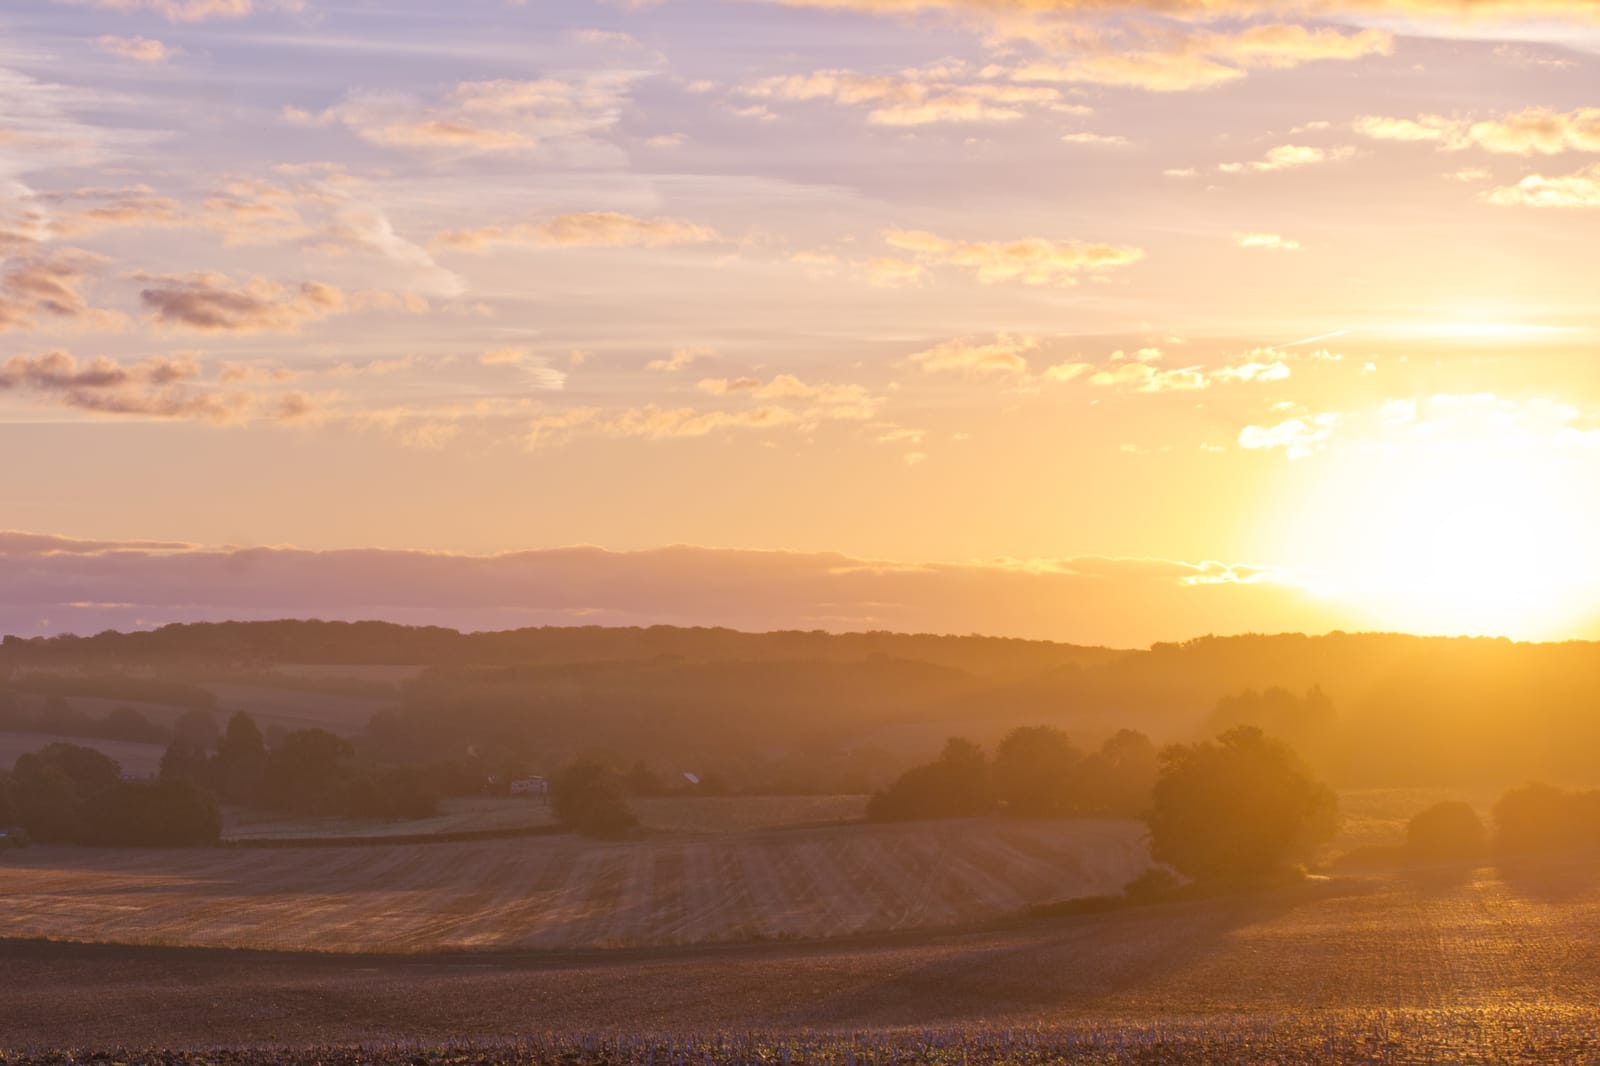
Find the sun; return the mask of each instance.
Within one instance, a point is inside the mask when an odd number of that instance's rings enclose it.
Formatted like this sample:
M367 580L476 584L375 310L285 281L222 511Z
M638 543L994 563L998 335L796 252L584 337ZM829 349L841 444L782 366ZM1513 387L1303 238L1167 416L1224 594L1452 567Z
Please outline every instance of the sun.
M1362 627L1432 634L1509 636L1520 639L1559 639L1573 634L1600 611L1600 571L1595 558L1600 519L1589 488L1597 475L1592 455L1514 416L1452 427L1449 418L1418 431L1382 432L1339 453L1306 462L1308 478L1284 524L1291 542L1283 546L1306 567L1325 596L1338 600Z

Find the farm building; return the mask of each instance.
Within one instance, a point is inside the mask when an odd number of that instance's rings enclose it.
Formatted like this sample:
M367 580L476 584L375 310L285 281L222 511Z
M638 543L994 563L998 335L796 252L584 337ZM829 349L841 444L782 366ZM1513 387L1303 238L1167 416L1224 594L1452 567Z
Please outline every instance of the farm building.
M510 783L509 793L514 796L523 795L543 798L548 796L549 786L547 779L538 775L513 779Z

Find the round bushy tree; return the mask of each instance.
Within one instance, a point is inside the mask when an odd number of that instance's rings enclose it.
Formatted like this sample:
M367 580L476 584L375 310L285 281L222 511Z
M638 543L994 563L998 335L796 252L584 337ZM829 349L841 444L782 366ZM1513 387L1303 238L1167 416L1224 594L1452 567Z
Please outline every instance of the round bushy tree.
M1408 823L1406 833L1406 853L1412 859L1420 862L1443 863L1473 862L1483 858L1487 845L1487 832L1481 818L1469 804L1459 801L1448 801L1436 804L1417 814Z
M1304 763L1290 748L1253 727L1237 727L1211 741L1174 746L1162 752L1162 766L1154 788L1153 807L1146 816L1153 857L1198 882L1219 885L1242 885L1263 883L1292 862L1308 857L1314 848L1330 839L1337 825L1336 797L1330 788L1315 779Z

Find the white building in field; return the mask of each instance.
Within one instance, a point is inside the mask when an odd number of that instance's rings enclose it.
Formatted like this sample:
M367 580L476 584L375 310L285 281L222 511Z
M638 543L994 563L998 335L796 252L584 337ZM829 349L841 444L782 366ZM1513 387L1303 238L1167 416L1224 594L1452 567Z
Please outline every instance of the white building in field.
M543 798L547 797L549 792L549 785L546 778L537 775L513 779L510 783L509 791L511 795L516 796L522 795Z

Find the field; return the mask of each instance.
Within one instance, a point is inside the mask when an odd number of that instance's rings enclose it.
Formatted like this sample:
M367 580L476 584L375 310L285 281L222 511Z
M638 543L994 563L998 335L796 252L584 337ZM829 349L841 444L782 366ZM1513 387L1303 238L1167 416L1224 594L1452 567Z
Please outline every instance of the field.
M468 797L443 800L436 817L412 820L337 818L288 818L231 809L227 812L223 838L232 841L315 838L328 840L474 832L512 831L551 826L555 821L549 805L524 797ZM646 831L722 833L859 821L864 815L865 796L775 796L634 798L630 802Z
M143 776L157 774L164 749L162 745L137 743L94 738L64 737L33 733L0 732L0 769L10 769L20 755L36 752L54 742L65 742L95 749L116 760L124 772Z
M5 888L0 937L211 947L397 953L498 949L586 949L828 937L979 922L1060 897L1114 892L1148 863L1138 829L1132 822L1086 820L1067 822L974 821L661 836L599 844L568 835L472 842L331 848L144 850L37 848L6 854L0 869Z
M1586 866L1502 877L1491 869L1423 880L1399 878L1327 883L1264 895L1153 906L950 933L912 933L829 943L763 944L581 954L366 957L232 953L0 942L0 970L7 974L0 1042L15 1047L290 1045L533 1039L521 1061L558 1061L550 1032L580 1041L568 1061L670 1066L687 1052L686 1066L754 1061L747 1034L768 1034L766 1063L787 1061L777 1044L795 1047L794 1061L864 1066L907 1061L1034 1066L1049 1062L1595 1062L1600 978L1600 868ZM394 1050L285 1056L284 1061L410 1062ZM620 1042L603 1046L582 1038L612 1033Z

